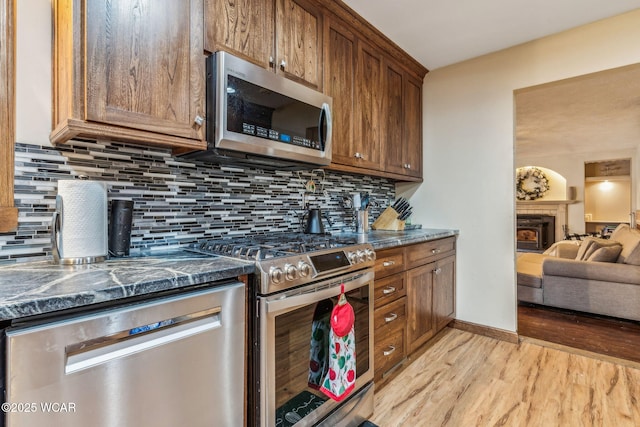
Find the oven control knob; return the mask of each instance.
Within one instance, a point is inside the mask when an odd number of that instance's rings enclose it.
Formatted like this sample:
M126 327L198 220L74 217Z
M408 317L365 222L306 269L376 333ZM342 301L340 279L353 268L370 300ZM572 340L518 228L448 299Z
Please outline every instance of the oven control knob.
M279 267L271 267L269 273L271 279L274 284L278 284L278 283L282 282L284 274L282 269Z
M301 277L308 277L311 272L311 267L308 263L304 261L300 261L298 264L298 270Z
M347 256L351 264L357 264L358 262L357 256L355 252L348 252Z
M296 266L289 264L285 264L284 269L286 280L295 280L297 277L298 270L297 270Z
M360 250L358 250L357 253L357 262L360 263L365 261L365 255L364 251Z
M366 249L365 252L365 254L367 261L375 261L376 257L375 251L374 251L370 249Z

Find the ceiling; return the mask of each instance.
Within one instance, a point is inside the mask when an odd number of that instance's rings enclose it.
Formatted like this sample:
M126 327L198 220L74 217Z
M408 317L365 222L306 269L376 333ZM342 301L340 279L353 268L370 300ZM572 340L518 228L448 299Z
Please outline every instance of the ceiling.
M516 116L516 152L518 157L534 157L551 153L555 155L562 155L613 150L634 149L640 145L640 63L628 66L518 90L515 94Z
M640 0L617 0L613 1L593 0L449 0L342 0L423 65L431 70L529 41L635 9L640 8Z

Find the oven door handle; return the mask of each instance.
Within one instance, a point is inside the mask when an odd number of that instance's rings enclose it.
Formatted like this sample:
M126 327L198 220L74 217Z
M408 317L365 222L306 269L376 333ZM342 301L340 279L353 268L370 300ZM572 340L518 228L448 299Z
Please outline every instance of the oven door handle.
M304 288L298 292L286 292L281 295L273 296L268 299L265 304L267 313L288 311L326 299L337 296L340 294L342 284L344 284L344 289L345 293L373 283L373 274L372 270L361 275L354 280L338 281L328 281L317 285Z

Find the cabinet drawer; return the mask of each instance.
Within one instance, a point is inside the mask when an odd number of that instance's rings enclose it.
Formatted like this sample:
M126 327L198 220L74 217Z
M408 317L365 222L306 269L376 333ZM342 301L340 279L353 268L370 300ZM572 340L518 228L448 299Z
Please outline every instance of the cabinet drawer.
M374 312L374 323L375 335L376 341L379 337L383 338L400 328L404 329L406 324L406 298L402 298L397 301L390 303L378 308Z
M375 277L377 279L404 271L404 248L400 247L396 248L388 249L376 252Z
M401 362L406 357L405 346L405 329L400 329L381 339L376 338L375 343L374 355L375 376L381 378L383 374Z
M398 273L390 276L375 280L374 291L374 298L375 308L380 307L401 297L406 295L405 278L405 273Z
M408 246L406 249L407 265L407 269L413 268L441 258L445 256L450 252L455 250L455 237L452 237Z

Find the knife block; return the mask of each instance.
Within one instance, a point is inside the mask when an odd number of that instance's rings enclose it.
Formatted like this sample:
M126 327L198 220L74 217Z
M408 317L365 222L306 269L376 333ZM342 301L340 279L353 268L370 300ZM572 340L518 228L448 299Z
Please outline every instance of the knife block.
M387 207L373 223L372 225L372 229L379 230L384 230L399 231L404 230L405 226L405 221L399 220L397 218L399 214L391 207Z

